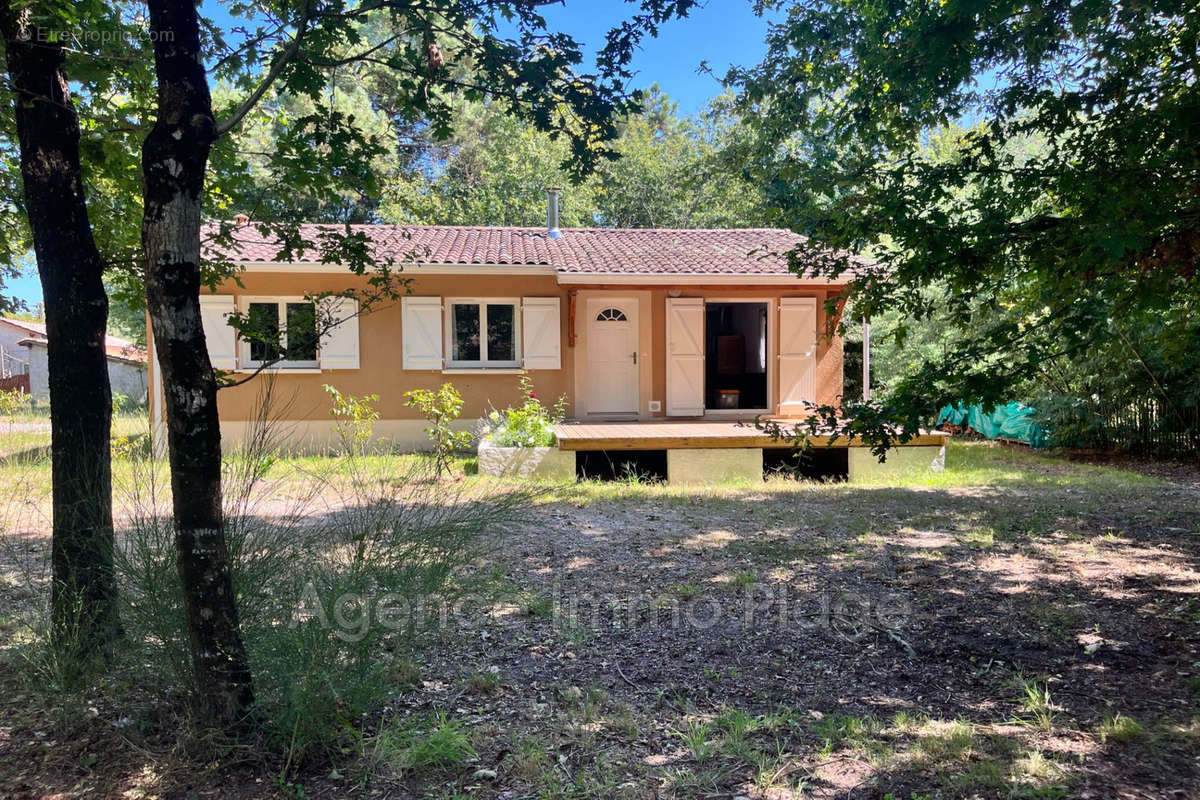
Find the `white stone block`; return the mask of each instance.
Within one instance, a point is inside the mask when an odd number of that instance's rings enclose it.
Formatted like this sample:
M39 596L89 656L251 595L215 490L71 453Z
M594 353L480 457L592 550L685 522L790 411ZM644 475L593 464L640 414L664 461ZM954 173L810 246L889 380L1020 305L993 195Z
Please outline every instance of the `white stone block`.
M763 460L761 448L705 448L701 449L672 449L667 451L667 463L668 483L674 485L713 485L732 482L748 482L755 483L763 481Z
M861 480L891 476L920 471L942 471L945 466L945 447L936 445L918 445L893 448L887 452L886 461L881 463L868 447L848 447L848 472L850 482Z
M486 441L480 443L477 452L479 473L496 476L532 478L551 481L573 481L576 476L575 451L560 450L556 447L533 447L529 448L497 447Z

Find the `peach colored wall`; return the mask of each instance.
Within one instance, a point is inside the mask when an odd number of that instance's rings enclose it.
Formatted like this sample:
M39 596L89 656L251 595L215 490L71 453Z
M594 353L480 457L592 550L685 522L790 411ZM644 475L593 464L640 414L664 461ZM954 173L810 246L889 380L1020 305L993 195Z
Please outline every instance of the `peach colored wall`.
M419 414L405 406L404 392L417 388L434 388L451 381L464 397L463 419L480 418L493 405L502 408L518 400L517 374L444 374L439 371L406 371L402 370L401 306L399 300L365 313L359 318L360 369L297 374L280 371L275 374L274 406L288 406L284 418L294 420L329 420L329 401L323 386L330 383L344 393L358 395L377 394L381 419L419 419ZM562 369L555 371L530 371L538 395L551 400L566 392L570 397L574 372L566 341L567 306L564 293L552 276L416 276L410 285L414 296L475 297L561 297ZM356 277L274 273L245 273L241 276L242 288L227 284L219 293L240 296L284 296L362 288L366 280ZM259 376L242 386L219 391L220 414L224 421L253 420L264 378Z
M322 386L330 383L346 394L376 394L382 420L417 420L420 416L404 405L404 392L416 388L436 388L446 381L453 383L464 396L463 419L479 418L492 406L501 408L518 400L517 375L476 373L445 374L439 371L404 371L402 367L402 326L400 301L381 306L360 317L360 369L301 373L274 372L276 410L286 407L283 419L329 421L329 400ZM541 398L552 400L562 394L574 399L577 353L568 344L569 287L559 286L553 276L413 276L413 296L474 297L560 297L562 369L529 373ZM649 357L642 372L641 417L662 416L648 412L648 400L666 401L666 303L669 287L607 287L603 290L641 297L640 340ZM218 292L239 297L292 296L365 287L365 279L343 275L247 272L241 275L241 287L229 281ZM819 330L824 330L828 319L823 305L829 290L820 288L788 289L772 286L683 287L677 289L683 297L766 299L772 303L768 364L775 364L778 347L774 328L778 298L793 296L817 296ZM817 375L818 403L836 403L842 392L843 351L841 337L819 338ZM242 386L219 391L221 420L232 422L254 420L261 390L266 380L261 374ZM771 397L777 397L778 386L773 368L769 373ZM580 297L593 294L596 287L579 287ZM584 325L581 299L578 324Z
M824 305L828 292L822 289L798 291L781 289L777 287L718 287L694 290L683 287L679 290L681 297L700 297L710 300L734 298L756 299L763 298L772 302L768 324L768 365L777 364L778 344L776 326L778 322L777 301L782 297L816 296L818 303L818 330L824 332L829 320ZM817 363L817 403L837 404L843 388L843 344L840 336L822 337L818 339ZM663 400L666 395L666 364L665 360L667 288L652 290L652 321L653 339L656 344L652 370L653 398ZM775 403L778 396L777 371L769 365L769 392ZM664 412L653 416L665 416Z

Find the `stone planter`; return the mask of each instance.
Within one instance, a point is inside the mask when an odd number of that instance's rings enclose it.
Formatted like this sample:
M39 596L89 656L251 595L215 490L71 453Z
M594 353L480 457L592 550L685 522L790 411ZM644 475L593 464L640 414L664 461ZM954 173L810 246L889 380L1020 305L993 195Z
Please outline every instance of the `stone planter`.
M576 467L575 452L560 450L556 447L498 447L485 440L479 443L477 453L479 473L496 476L531 478L550 481L574 481L576 477Z

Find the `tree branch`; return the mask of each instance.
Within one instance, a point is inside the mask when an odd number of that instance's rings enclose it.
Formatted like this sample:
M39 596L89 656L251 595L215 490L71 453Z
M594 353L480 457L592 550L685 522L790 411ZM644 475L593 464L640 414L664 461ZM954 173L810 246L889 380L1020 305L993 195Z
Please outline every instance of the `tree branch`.
M251 94L233 113L229 118L215 126L215 139L226 134L239 124L244 117L253 109L291 60L298 53L310 21L310 5L306 4L301 14L294 38L279 54L259 85Z

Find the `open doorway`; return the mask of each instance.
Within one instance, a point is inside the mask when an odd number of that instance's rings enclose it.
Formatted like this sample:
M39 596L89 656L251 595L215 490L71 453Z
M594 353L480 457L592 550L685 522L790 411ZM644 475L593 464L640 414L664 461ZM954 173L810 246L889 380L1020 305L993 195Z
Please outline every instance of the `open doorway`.
M706 408L713 410L759 410L767 408L767 330L768 304L764 302L710 302L705 305L706 321Z

